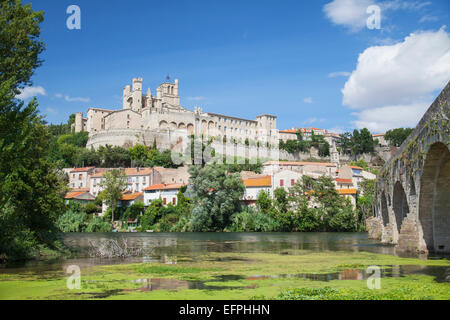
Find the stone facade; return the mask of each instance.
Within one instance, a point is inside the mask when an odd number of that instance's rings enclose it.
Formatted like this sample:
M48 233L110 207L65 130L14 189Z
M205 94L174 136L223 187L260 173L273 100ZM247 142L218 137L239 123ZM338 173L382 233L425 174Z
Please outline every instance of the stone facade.
M261 115L252 120L213 113L206 113L199 107L195 107L193 112L180 105L179 86L179 81L162 83L156 90L156 96L152 96L150 88L145 95L142 90L142 78L134 78L132 84L126 86L123 90L123 109L114 111L106 109L90 108L87 113L87 118L83 118L82 113L77 113L74 127L76 132L85 131L89 132L88 148L92 147L97 148L102 145L124 146L128 147L137 143L141 143L151 146L155 139L159 149L171 149L177 144L179 139L190 135L212 137L219 141L226 139L243 144L253 142L259 142L264 145L268 144L277 145L278 141L278 132L276 128L276 117L272 115Z

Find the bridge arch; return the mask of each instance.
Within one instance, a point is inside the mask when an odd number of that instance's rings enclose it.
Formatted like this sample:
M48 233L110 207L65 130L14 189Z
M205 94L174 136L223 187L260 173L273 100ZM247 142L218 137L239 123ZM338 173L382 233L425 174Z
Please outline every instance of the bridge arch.
M428 250L431 251L449 251L450 247L450 152L446 145L440 142L437 142L430 146L424 165L421 180L419 206L419 219L422 225L423 239Z
M409 212L408 200L407 199L406 194L402 185L400 181L397 181L394 186L393 196L392 200L393 204L393 208L395 216L396 223L397 225L397 229L400 235L401 227L401 226L405 217L406 217Z

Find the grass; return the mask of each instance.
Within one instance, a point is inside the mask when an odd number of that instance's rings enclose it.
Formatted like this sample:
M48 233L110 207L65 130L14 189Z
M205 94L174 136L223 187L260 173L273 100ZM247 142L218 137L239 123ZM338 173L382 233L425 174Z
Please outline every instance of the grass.
M295 250L287 254L265 253L209 253L190 259L178 259L177 264L146 264L142 263L98 266L81 268L81 290L69 290L66 285L68 275L62 269L49 271L43 273L38 270L8 272L7 268L0 273L0 299L156 299L169 300L176 299L185 300L198 299L202 300L281 299L295 300L300 299L318 300L375 299L450 299L450 283L436 283L434 276L414 272L401 277L391 277L381 278L381 290L368 290L366 280L341 280L321 281L281 275L320 274L342 273L345 269L350 276L372 265L383 266L383 271L388 271L394 266L413 266L420 271L421 266L433 266L450 267L449 260L424 260L361 252L315 252ZM142 279L153 279L146 283Z

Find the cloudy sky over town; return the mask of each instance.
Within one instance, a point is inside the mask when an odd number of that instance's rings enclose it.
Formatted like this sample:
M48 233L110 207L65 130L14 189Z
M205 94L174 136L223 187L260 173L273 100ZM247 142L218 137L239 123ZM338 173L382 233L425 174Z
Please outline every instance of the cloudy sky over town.
M33 9L46 11L41 35L48 47L43 55L44 63L33 78L33 86L24 90L20 97L26 100L38 96L41 111L51 123L66 122L70 114L79 111L86 112L89 107L118 109L122 107L122 90L135 76L144 78L144 92L149 86L156 95L156 87L169 76L180 80L181 104L190 110L199 105L205 111L252 119L261 113L278 115L278 129L313 126L339 132L366 127L375 133L402 126L414 126L440 91L450 79L450 2L446 0L421 1L385 0L328 0L320 1L276 0L216 1L191 0L173 1L64 1L32 0ZM66 25L68 5L77 4L81 10L81 30L69 30ZM373 11L374 6L380 10L380 25L375 25L377 10Z

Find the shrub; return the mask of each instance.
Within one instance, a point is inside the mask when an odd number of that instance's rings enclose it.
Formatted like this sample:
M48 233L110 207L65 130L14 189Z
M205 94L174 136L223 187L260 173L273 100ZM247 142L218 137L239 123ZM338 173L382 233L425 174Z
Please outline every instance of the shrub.
M86 213L82 212L75 212L70 209L67 211L57 219L56 224L57 227L60 231L65 232L82 232L84 228L86 219L87 218Z
M101 218L96 216L95 216L90 219L88 224L85 229L85 232L111 232L112 228L110 223L106 222Z

